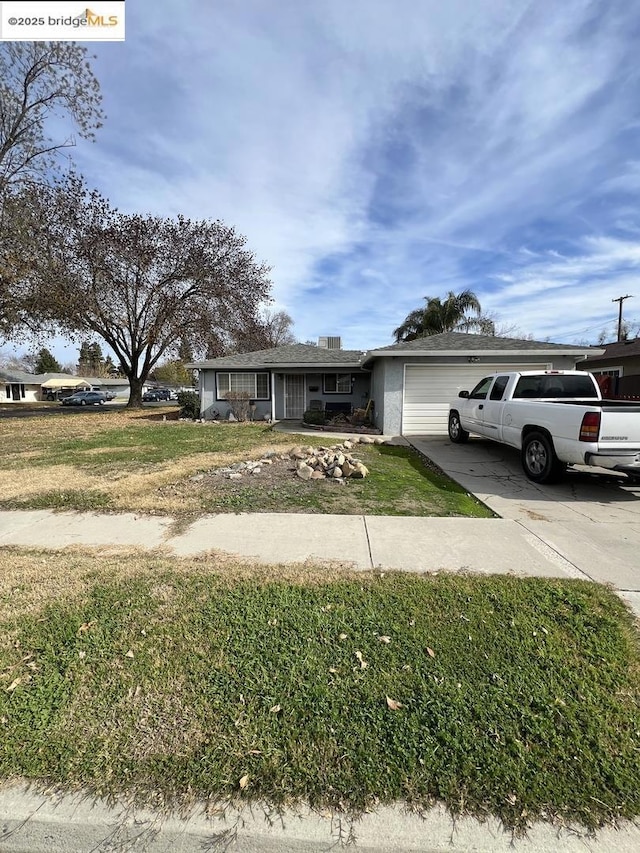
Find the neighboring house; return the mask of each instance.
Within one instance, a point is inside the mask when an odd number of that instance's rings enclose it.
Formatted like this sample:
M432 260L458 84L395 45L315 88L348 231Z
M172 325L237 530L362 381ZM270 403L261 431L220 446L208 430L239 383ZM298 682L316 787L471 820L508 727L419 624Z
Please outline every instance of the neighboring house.
M593 348L451 332L361 352L298 344L220 358L187 365L199 371L201 409L203 418L228 417L229 405L224 398L227 391L246 391L256 405L254 418L300 419L306 409L324 407L327 412L365 408L370 399L373 422L386 434L446 434L449 403L464 389L469 390L484 377L500 370L574 369L578 361L595 352ZM320 338L321 342L336 340Z
M129 392L129 382L125 379L120 379L89 377L81 377L60 373L48 373L36 375L20 371L8 371L0 370L0 402L31 402L51 400L81 390L87 390L93 388L114 393L119 400L128 400Z
M130 387L128 379L123 378L101 377L88 377L87 381L91 383L92 387L106 392L110 392L116 395L116 401L123 402L129 399L130 391Z
M604 395L621 396L640 396L640 337L630 340L606 344L601 348L591 350L586 360L579 365L579 369L591 372L598 378Z
M40 391L42 378L25 372L13 370L0 370L0 403L13 402L34 402L40 399Z

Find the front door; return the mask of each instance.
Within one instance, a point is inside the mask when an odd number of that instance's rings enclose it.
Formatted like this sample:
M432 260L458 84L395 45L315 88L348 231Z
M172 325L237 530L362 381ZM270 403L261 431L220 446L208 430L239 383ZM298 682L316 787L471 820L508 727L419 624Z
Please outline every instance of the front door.
M284 380L284 415L285 419L301 419L304 413L305 393L305 376L300 374L286 374Z

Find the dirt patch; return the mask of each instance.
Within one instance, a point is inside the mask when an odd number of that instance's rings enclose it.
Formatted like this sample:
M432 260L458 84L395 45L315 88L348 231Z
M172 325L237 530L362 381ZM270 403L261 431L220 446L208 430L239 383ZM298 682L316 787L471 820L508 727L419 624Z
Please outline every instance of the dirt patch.
M158 489L159 494L176 497L203 496L210 497L239 494L259 488L265 491L287 487L293 484L297 487L318 487L319 482L305 483L295 476L295 461L287 455L270 456L269 464L263 464L251 474L247 469L227 473L224 469L238 463L237 455L230 458L217 467L205 472L201 472L182 480L176 481ZM239 475L236 479L233 474Z
M354 488L354 482L328 477L322 480L304 481L296 475L296 460L272 450L272 455L256 469L244 468L228 470L237 466L237 456L234 465L217 467L168 484L158 489L158 494L169 501L178 501L191 505L195 500L200 506L213 510L231 510L260 512L281 511L284 504L289 512L322 512L325 497L331 497L331 511L341 511L349 512L350 496L348 492ZM357 448L357 454L363 458L367 455L363 448ZM259 457L254 455L252 459L257 462ZM339 500L342 494L346 500Z

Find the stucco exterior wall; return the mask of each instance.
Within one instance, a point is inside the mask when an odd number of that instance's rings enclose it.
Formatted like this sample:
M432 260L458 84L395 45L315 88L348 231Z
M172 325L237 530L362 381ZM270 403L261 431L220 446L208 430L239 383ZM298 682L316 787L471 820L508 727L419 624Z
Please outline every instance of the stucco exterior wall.
M376 362L374 368L374 378L372 394L374 398L376 407L376 420L375 425L386 435L400 435L402 401L403 397L403 369L404 361L397 358L391 359L381 359Z
M371 390L370 392L371 398L374 402L373 411L373 422L376 427L382 430L384 421L384 384L386 365L385 360L381 359L374 363L371 375Z

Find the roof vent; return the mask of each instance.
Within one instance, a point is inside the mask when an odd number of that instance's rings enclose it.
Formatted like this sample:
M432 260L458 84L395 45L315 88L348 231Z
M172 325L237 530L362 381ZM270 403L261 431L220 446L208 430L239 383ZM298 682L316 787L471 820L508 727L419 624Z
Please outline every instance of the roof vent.
M318 340L318 347L335 350L341 350L341 337L331 336L320 336Z

